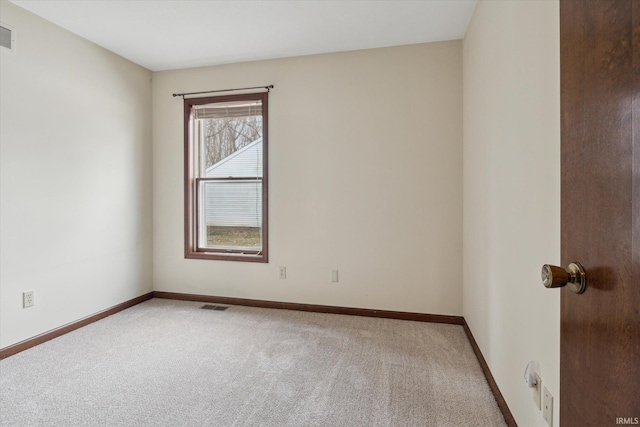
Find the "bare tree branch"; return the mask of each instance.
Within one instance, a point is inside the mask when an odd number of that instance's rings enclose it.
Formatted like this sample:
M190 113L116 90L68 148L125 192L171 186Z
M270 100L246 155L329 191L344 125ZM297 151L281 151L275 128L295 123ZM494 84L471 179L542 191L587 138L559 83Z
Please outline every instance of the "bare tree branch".
M249 144L262 136L262 116L251 116L247 117L238 117L222 119L205 119L205 136L206 168L229 156L241 148Z

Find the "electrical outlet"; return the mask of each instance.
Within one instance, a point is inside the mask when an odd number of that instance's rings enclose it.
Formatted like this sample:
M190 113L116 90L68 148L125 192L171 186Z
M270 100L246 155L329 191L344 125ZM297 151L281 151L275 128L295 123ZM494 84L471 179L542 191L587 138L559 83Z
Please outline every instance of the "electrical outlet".
M23 308L25 308L30 307L34 305L34 291L26 291L24 292L23 293Z
M544 387L543 400L543 417L546 421L549 426L553 427L553 397L548 390Z
M338 282L338 270L332 270L331 277L331 282Z
M286 267L282 266L280 267L279 268L279 278L282 279L286 279Z
M533 392L533 398L534 402L539 410L541 409L541 400L542 382L540 377L538 374L534 374L534 376L536 380L536 385Z

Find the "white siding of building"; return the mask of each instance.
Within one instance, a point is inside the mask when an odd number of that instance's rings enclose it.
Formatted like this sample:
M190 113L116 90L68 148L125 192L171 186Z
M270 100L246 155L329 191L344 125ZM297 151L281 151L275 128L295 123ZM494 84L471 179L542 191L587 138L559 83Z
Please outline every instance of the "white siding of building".
M206 177L225 178L232 176L235 177L253 177L257 176L261 177L263 173L262 148L262 137L251 143L206 169Z
M210 181L206 182L204 191L205 195L204 212L207 226L252 227L262 227L262 182L257 180L237 180L235 181ZM263 161L262 154L262 137L206 169L206 177L211 178L244 177L262 177L263 170L262 165Z
M207 182L205 185L206 200L204 205L205 209L206 224L209 226L250 227L261 227L262 221L262 186L262 181L243 181L219 181Z

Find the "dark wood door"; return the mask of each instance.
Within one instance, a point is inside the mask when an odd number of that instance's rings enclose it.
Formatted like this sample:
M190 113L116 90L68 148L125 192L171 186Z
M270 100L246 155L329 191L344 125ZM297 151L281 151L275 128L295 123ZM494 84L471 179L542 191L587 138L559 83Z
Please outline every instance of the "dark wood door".
M576 260L586 266L587 288L584 294L576 295L567 288L561 290L561 346L560 423L562 427L607 426L638 422L640 415L640 18L640 0L560 0L561 66L561 195L561 252L563 267Z

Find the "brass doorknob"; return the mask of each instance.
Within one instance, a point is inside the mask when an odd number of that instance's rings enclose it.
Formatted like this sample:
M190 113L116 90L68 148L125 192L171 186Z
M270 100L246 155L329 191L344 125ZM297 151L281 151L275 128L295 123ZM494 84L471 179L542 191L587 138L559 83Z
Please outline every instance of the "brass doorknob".
M570 289L575 293L580 294L584 292L586 288L586 274L583 267L580 263L574 262L568 265L568 271L561 267L549 265L547 264L543 265L541 274L543 285L548 288L553 288L562 287L568 284Z

